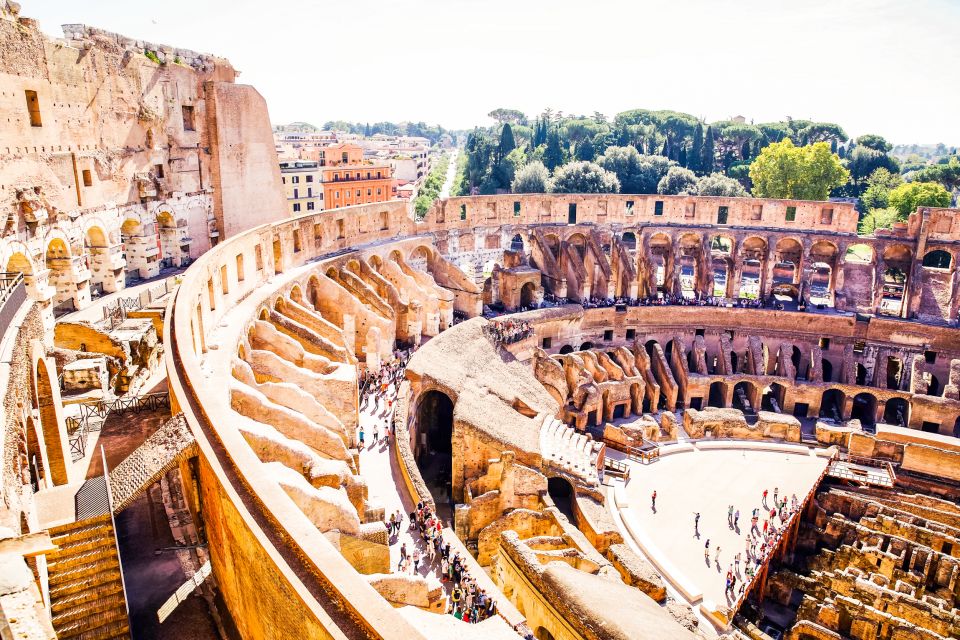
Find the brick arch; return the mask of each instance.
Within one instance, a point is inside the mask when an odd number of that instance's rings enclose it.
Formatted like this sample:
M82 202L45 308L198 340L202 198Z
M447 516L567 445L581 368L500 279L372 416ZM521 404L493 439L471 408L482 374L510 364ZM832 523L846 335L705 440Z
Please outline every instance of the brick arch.
M42 344L38 341L34 341L32 347L32 403L40 421L40 431L43 437L43 451L49 474L48 478L53 485L69 484L72 479L72 463L55 364L46 358Z

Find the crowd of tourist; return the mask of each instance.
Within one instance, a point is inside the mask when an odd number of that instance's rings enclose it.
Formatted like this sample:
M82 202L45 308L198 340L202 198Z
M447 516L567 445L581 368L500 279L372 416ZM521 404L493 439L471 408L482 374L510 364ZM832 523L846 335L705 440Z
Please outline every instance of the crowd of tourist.
M784 310L786 305L774 296L753 298L742 297L734 298L707 296L688 297L676 294L663 296L651 296L639 298L627 297L591 297L586 300L576 301L546 293L540 304L526 305L515 311L525 311L562 306L568 304L578 304L586 309L622 306L628 307L667 306L686 306L742 308ZM491 318L508 312L504 309L497 309L486 307L484 317ZM799 311L807 311L807 306L801 301L797 307Z
M768 489L762 492L761 508L756 508L751 511L750 529L746 536L744 551L735 554L727 569L725 580L725 593L730 604L738 601L759 571L761 566L776 547L781 537L787 529L791 520L799 511L801 505L795 494L788 500L779 496L779 490L775 487L771 501ZM705 562L710 566L712 550L714 563L719 571L721 567L721 548L718 544L711 549L711 542L709 538L705 541L704 551ZM728 528L740 535L740 511L732 503L728 508ZM694 513L694 536L700 538L699 526L700 514Z
M465 560L458 551L452 551L450 543L444 540L442 520L434 514L430 506L420 501L407 517L398 509L385 518L389 545L396 544L399 540L405 517L408 518L408 530L414 539L409 549L406 542L401 542L396 571L412 575L420 575L432 570L445 586L449 596L448 613L466 622L479 622L497 613L497 604L470 574ZM399 386L414 349L395 351L391 360L383 364L377 372L364 370L359 377L360 411L368 410L375 418L371 447L389 441L393 410ZM358 441L361 449L366 446L364 425L360 424L358 431ZM508 336L521 327L500 327ZM385 423L382 438L379 430L381 422Z
M528 337L534 333L534 329L530 323L520 320L506 320L504 321L494 321L484 326L484 332L498 344L513 344Z

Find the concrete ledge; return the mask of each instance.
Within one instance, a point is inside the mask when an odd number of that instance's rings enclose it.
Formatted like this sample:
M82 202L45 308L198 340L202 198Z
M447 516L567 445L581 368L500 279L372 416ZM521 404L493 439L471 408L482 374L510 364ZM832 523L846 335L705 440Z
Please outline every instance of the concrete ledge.
M612 494L614 504L624 525L635 543L642 551L646 557L669 583L675 589L680 593L682 597L692 604L696 604L703 600L703 594L689 578L660 553L659 549L635 519L629 507L620 504L618 492L622 489L618 487Z

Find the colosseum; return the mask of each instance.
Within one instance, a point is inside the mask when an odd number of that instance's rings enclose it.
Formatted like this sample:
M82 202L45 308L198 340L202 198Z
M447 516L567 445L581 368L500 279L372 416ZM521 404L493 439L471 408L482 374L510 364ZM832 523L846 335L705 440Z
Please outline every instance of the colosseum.
M128 124L146 146L125 156L97 148L10 152L0 165L11 223L2 243L10 280L3 297L4 493L0 537L2 636L29 638L129 638L134 569L115 534L137 499L150 498L173 533L171 545L188 580L158 601L160 621L200 600L223 638L677 639L692 638L935 640L960 637L960 209L919 208L906 222L872 236L858 236L854 205L838 202L649 195L498 195L439 199L421 221L402 200L286 217L266 137L269 127L262 98L236 83L227 61L185 52L188 64L162 67L166 83L139 83L158 68L119 37L74 24L66 33L76 47L56 47L8 9L3 46L17 37L33 42L55 105L58 83L79 65L129 65L116 95L156 110L127 110ZM164 417L123 455L75 450L94 414L75 414L71 386L97 375L130 381L166 378L165 393L98 401L99 412L130 416L163 403ZM123 270L158 270L155 232L165 259L190 265L148 305L108 331L86 321L52 324L59 305L88 306L92 282L108 293L124 286ZM69 177L89 164L115 188L140 189L136 202L120 206L116 190L88 211L78 191L66 202L56 168L65 161ZM2 80L15 90L19 111L26 74ZM105 360L101 375L77 366L99 358ZM173 146L150 147L162 132ZM239 178L260 171L262 182Z

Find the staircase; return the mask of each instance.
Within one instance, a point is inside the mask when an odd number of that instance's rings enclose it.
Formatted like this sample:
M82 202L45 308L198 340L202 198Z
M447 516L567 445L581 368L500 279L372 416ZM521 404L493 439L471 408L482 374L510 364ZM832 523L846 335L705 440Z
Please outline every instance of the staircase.
M60 548L47 556L52 622L59 640L73 639L82 640L109 640L130 637L129 623L111 517L110 513L50 529L51 540Z
M599 479L596 467L600 449L603 445L594 441L591 437L580 433L552 416L542 415L539 436L541 454L548 465L555 467L568 474L579 478L587 484L598 484Z

